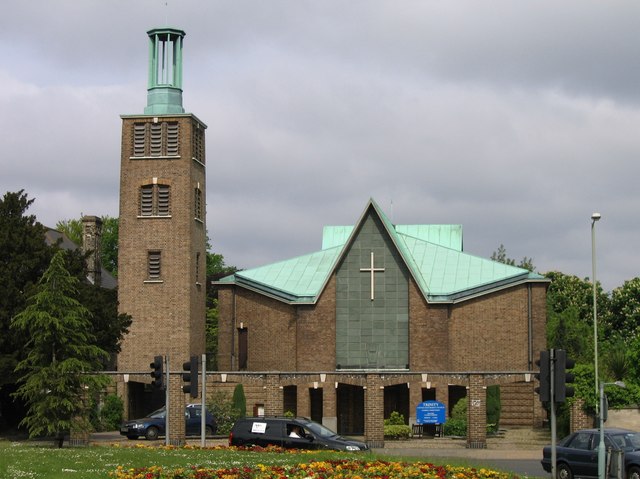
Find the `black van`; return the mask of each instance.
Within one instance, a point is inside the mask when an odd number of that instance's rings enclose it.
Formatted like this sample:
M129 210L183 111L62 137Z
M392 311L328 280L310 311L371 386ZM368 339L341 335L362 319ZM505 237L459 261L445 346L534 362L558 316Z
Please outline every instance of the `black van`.
M341 437L326 427L307 418L269 417L249 417L236 420L229 436L229 446L265 446L274 445L286 448L311 449L326 449L348 451L362 451L370 449L365 443Z

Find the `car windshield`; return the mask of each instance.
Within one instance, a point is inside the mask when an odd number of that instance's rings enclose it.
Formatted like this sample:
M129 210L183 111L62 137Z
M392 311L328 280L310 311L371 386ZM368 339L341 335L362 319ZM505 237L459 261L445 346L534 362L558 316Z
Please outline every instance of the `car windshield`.
M316 435L320 437L333 437L337 435L335 432L327 428L320 424L315 422L310 421L308 422L304 422L304 426Z
M165 418L165 409L164 407L162 408L157 410L151 413L148 417L153 418Z
M627 452L636 450L640 450L640 433L636 432L626 432L628 433L616 434L611 436L612 440L617 447Z

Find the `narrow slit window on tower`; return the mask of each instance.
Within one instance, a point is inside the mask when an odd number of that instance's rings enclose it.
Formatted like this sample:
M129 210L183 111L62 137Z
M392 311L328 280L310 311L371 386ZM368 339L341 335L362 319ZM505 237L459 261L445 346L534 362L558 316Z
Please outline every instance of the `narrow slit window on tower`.
M202 163L205 163L204 149L203 132L202 128L198 125L194 125L192 139L192 158Z
M157 280L161 279L161 251L148 251L148 280Z
M179 127L177 122L171 122L167 124L167 150L166 152L167 156L178 156L179 140Z
M195 266L195 277L196 285L200 285L200 263L201 253L197 251L196 255Z
M195 219L198 220L202 221L203 217L202 208L202 192L200 188L196 187L194 190L194 201Z

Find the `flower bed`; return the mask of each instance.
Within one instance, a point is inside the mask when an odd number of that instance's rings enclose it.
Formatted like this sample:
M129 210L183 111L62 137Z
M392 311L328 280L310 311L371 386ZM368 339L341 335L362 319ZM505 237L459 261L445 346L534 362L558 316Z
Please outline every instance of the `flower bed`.
M449 466L439 466L428 463L415 463L357 460L336 460L312 462L289 466L268 466L260 464L250 466L218 469L193 467L168 470L158 466L134 469L119 468L108 475L115 479L367 479L371 478L388 479L507 479L516 476L491 470Z

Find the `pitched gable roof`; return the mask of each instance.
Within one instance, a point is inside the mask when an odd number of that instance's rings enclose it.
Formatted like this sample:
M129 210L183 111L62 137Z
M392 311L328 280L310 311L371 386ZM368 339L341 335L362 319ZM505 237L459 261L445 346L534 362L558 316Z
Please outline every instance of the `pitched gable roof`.
M378 216L390 238L427 301L437 303L449 303L456 302L527 281L546 281L543 277L523 269L467 254L462 251L462 227L458 225L394 225L371 198L355 226L341 226L325 227L323 232L322 251L248 270L241 271L220 280L217 284L236 284L289 303L302 304L315 304L338 264L348 251L362 222L370 213Z

